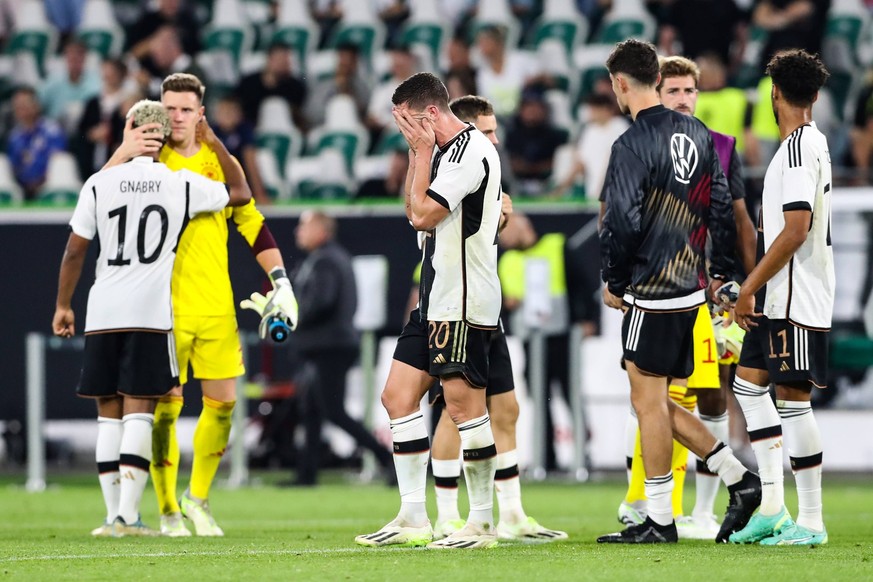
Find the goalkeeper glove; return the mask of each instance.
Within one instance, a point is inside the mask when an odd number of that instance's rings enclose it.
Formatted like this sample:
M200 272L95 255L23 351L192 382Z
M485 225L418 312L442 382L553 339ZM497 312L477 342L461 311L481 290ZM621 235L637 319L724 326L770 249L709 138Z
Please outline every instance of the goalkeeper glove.
M268 273L274 288L267 296L268 301L264 309L264 314L272 314L278 312L285 316L289 326L292 330L296 329L298 318L298 304L289 279L284 268L280 267L276 267Z
M259 325L258 331L261 339L265 339L269 329L269 322L271 314L264 315L266 306L269 300L263 294L256 292L251 294L250 298L240 302L240 307L244 309L250 309L254 311L262 318Z

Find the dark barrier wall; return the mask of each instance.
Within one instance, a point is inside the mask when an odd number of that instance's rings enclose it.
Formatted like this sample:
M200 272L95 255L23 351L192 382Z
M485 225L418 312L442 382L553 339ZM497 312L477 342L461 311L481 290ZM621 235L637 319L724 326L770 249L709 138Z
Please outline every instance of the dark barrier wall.
M0 215L0 246L3 258L3 273L0 277L0 297L2 329L0 337L0 368L2 387L0 398L0 419L25 418L25 337L28 332L37 331L50 335L56 294L58 269L68 234L66 223L70 213L52 213L57 219L42 215L41 221L50 223L25 223L26 218L19 214L13 219ZM419 256L413 231L398 209L374 209L345 207L338 210L338 239L354 254L382 254L389 258L389 320L382 334L398 335L405 317L403 312L410 292L412 273ZM94 415L94 404L74 396L82 353L73 350L51 351L46 354L47 418L88 418ZM237 303L255 290L262 291L268 283L242 238L231 228L229 247L232 282ZM596 215L576 207L531 209L527 211L539 233L561 232L571 236ZM269 225L281 248L287 265L292 269L303 257L294 244L294 230L298 221L297 212L287 209L267 209ZM77 335L83 331L87 290L93 280L95 253L92 247L74 301ZM283 350L271 350L272 356L251 358L250 368L258 369L266 362L279 372L288 354ZM256 331L258 319L253 312L237 312L241 329ZM186 390L186 414L199 411L199 388L195 396ZM591 257L596 264L596 253Z

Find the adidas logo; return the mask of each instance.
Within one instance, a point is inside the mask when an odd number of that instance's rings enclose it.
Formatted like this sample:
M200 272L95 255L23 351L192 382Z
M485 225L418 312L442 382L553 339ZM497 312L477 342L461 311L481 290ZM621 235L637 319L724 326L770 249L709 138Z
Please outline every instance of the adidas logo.
M434 359L432 363L437 364L445 364L448 362L447 361L443 354L438 354Z
M780 372L785 372L790 371L790 366L786 363L788 362L783 361L780 367Z

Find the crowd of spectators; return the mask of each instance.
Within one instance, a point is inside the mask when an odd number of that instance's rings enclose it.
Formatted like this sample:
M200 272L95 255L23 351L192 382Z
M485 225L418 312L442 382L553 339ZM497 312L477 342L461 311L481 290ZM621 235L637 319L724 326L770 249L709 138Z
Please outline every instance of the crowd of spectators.
M0 93L0 138L9 164L0 164L0 192L13 177L26 200L39 200L51 178L51 156L74 155L80 181L99 169L120 141L127 109L139 98L159 98L160 81L170 72L194 72L206 82L207 119L245 166L256 198L263 203L324 192L305 183L333 181L332 196L397 197L407 157L390 115L392 88L417 70L441 72L453 98L474 92L490 99L500 121L506 190L523 197L597 197L612 141L627 123L615 106L601 55L626 35L649 38L663 55L682 54L699 61L701 72L698 115L713 129L736 136L751 178L758 176L778 143L763 66L780 49L798 47L822 54L833 75L815 108L816 121L828 136L837 180L844 184L869 184L873 146L873 44L870 28L873 0L151 0L0 0ZM345 163L335 172L311 163L324 148L339 148ZM4 176L2 167L11 167L12 177Z

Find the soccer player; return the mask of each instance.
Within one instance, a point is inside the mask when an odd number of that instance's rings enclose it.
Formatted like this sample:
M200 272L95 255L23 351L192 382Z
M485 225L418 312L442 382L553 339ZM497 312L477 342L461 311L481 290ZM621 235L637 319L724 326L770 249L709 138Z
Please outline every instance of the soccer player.
M485 135L459 119L450 111L446 87L431 73L417 73L400 84L393 95L394 117L411 150L405 190L407 216L415 229L424 233L420 302L399 338L381 400L390 417L401 506L398 516L376 533L357 536L355 542L367 546L406 545L445 549L488 548L497 543L492 513L496 450L484 393L488 377L488 354L492 336L498 325L501 297L497 268L496 240L501 214L500 166L497 151ZM445 538L432 542L433 532L425 507L429 444L420 402L435 377L441 379L447 411L460 431L470 510L465 526Z
M232 219L274 285L262 317L279 310L294 328L297 318L297 305L278 246L253 201L245 205L198 217L190 222L180 241L173 273L173 297L174 329L180 372L180 385L159 401L155 413L152 474L161 515L161 532L170 537L191 535L181 518L183 514L191 521L198 536L222 536L223 532L211 514L208 502L209 491L228 441L235 398L236 377L244 373L232 290L228 273L227 237L228 219ZM239 162L231 156L206 123L202 104L205 88L195 75L177 73L167 77L162 84L162 102L171 118L172 132L160 155L160 160L173 170L185 168L218 181L225 181L227 165L238 166ZM179 456L175 426L183 405L182 387L186 382L189 361L202 385L203 408L194 433L192 474L190 484L179 503L176 496ZM154 145L138 134L129 134L106 166L128 159L132 154ZM267 328L261 325L262 338Z
M156 153L96 174L83 185L70 225L71 230L60 269L58 294L53 323L54 335L70 338L75 332L75 318L71 304L90 241L97 236L101 242L94 285L90 288L85 326L86 343L83 370L78 390L79 396L96 398L98 414L96 454L100 482L107 511L105 523L91 533L96 536L158 535L140 519L139 506L149 473L155 403L178 383L179 372L174 343L170 285L177 242L189 221L198 214L217 212L227 204L245 204L251 196L241 171L228 167L228 187L186 171L175 173L156 160ZM141 100L127 114L132 125L156 124L163 139L170 135L170 121L161 103Z
M488 377L485 390L487 406L497 451L495 485L499 511L497 530L498 539L531 542L549 542L568 538L566 532L544 528L533 518L526 515L522 505L516 446L516 425L519 411L514 389L512 366L502 324L499 323L493 335L488 355ZM440 417L434 433L431 454L431 462L434 475L438 514L434 530L434 539L442 539L464 526L457 507L458 488L461 466L458 462L461 444L459 433L445 407L441 407ZM497 134L497 122L491 103L480 96L468 95L454 100L449 104L452 111L462 122L472 123L496 146L499 142ZM512 211L508 196L504 192L501 225L505 225ZM443 396L437 388L437 399Z
M735 328L729 331L714 327L708 307L703 304L699 309L694 328L694 370L687 380L671 379L670 394L681 406L692 412L697 406L701 420L709 431L722 442L728 442L729 436L726 395L729 372L721 373L717 333L734 334L744 332ZM696 473L696 501L691 515L683 515L683 488L688 451L682 444L674 441L672 466L674 475L673 509L680 538L697 539L714 539L720 529L713 510L720 480L708 470L704 462L698 458ZM737 234L736 250L745 274L754 268L755 241L756 233L746 207L741 161L736 151L735 138L710 130L715 151L728 182ZM688 115L694 115L698 92L699 69L692 60L679 56L660 58L661 81L656 87L661 103L667 108ZM633 459L628 493L619 510L619 520L625 523L641 523L645 515L644 472L642 465L636 416L630 415L628 427L628 459ZM737 273L729 278L739 281L742 277Z
M717 541L745 525L760 500L760 481L734 457L729 448L710 434L698 418L668 398L668 378L687 378L693 369L693 330L699 307L706 301L705 247L708 233L712 239L710 286L713 293L732 269L735 232L727 183L714 151L710 134L700 121L661 106L655 87L660 77L658 60L654 45L631 39L616 45L606 62L619 107L634 118L634 124L613 145L604 189L606 205L600 236L605 305L625 312L622 330L624 358L631 386L631 400L639 421L646 480L645 487L649 510L645 522L597 539L602 543L653 543L678 541L671 503L673 477L670 464L673 436L696 454L728 484L731 500Z
M759 466L763 489L761 507L745 528L729 537L731 542L770 545L821 545L829 541L822 517L821 469L822 449L820 433L810 406L812 388L827 385L828 339L834 303L835 274L831 241L831 167L827 141L812 120L812 106L829 75L819 58L799 49L775 54L765 71L773 80L771 99L782 142L766 172L759 220L758 263L741 286L734 317L747 332L733 388L745 416L752 447ZM782 454L783 430L798 493L799 509L796 524L784 506ZM769 383L775 384L776 400L775 406L769 395Z

